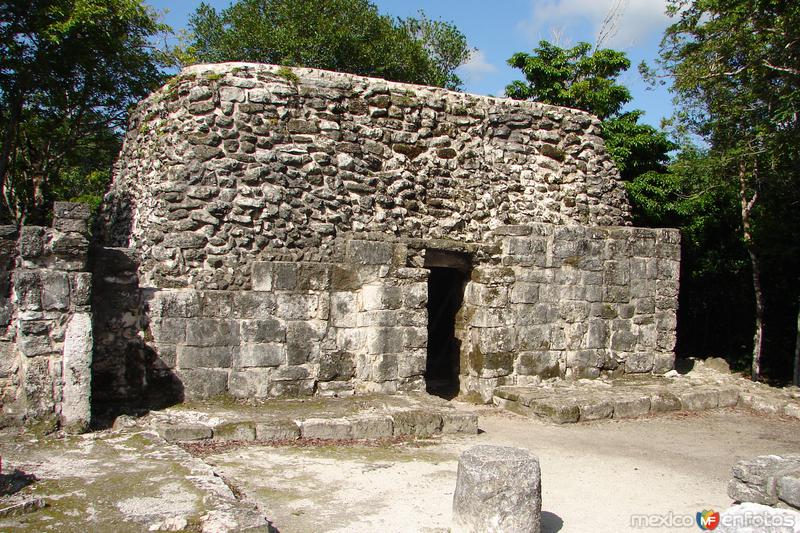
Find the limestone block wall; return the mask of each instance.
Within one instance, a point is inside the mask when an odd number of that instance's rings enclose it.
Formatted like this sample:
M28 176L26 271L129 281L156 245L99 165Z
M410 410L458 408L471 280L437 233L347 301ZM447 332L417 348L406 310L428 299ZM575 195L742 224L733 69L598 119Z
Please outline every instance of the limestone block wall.
M253 64L233 63L190 66L141 104L133 115L104 213L105 245L132 247L139 253L141 285L160 288L249 289L252 262L271 259L317 261L336 253L333 243L346 232L375 231L394 238L447 239L464 242L482 242L486 233L498 225L542 222L562 224L623 225L629 223L629 206L617 172L599 136L599 120L585 112L535 103L485 97L324 71Z
M500 227L493 233L501 243L501 265L477 265L465 293L465 301L460 318L462 325L462 391L479 393L490 400L493 388L499 385L526 384L553 377L571 378L597 378L602 373L664 373L673 367L679 280L680 236L677 230L607 227L537 225Z
M406 244L353 239L342 244L343 254L338 262L311 262L261 261L252 263L252 290L143 289L138 298L112 301L98 330L96 372L104 377L97 380L97 397L112 401L133 401L162 387L173 387L174 400L205 398L226 394L239 398L258 398L424 390L427 335L427 270L407 266L409 252ZM120 289L118 276L108 274L99 283L99 294L129 293ZM135 265L127 264L125 272L135 272ZM121 354L129 354L125 364L120 364Z
M3 230L5 238L2 245L6 284L10 277L10 301L6 285L3 294L5 330L2 340L3 348L1 353L4 385L2 413L6 422L35 422L51 427L58 425L66 429L79 431L87 428L90 421L90 389L93 346L91 300L92 276L87 270L89 209L87 205L56 202L53 227L25 226L19 231L15 255L10 248L12 230ZM12 256L15 263L10 272Z

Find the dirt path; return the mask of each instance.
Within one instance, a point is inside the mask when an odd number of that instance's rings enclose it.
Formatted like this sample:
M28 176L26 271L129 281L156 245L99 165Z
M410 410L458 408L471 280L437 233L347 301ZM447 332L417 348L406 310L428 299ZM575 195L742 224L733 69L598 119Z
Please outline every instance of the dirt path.
M530 449L540 457L543 475L543 532L609 532L632 531L632 514L690 516L703 509L723 510L732 504L725 491L735 461L764 453L800 452L800 422L737 411L721 410L689 415L675 414L651 419L554 426L484 407L480 412L482 434L470 437L448 437L422 447L278 448L248 447L209 457L208 461L231 482L258 503L282 533L311 531L388 532L447 531L458 455L471 445L493 443ZM694 523L685 527L651 528L646 531L698 530Z

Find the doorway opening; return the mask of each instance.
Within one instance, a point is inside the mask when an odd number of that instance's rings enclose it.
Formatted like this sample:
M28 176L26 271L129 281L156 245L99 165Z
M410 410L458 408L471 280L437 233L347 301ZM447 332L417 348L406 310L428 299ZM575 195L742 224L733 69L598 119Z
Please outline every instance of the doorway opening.
M457 333L458 325L457 317L464 301L464 292L471 268L469 257L465 254L435 250L426 250L425 267L431 271L428 281L428 341L425 379L427 392L448 399L454 398L459 393L459 382L461 342Z

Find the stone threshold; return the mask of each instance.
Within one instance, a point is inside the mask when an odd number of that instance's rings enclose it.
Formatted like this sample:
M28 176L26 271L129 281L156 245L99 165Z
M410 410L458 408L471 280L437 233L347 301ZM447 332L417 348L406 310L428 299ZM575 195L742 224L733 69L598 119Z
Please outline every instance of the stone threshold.
M654 376L646 379L607 382L582 380L578 382L559 382L536 386L505 386L496 388L492 399L495 405L519 414L535 417L558 424L565 424L606 419L631 419L675 411L701 411L719 408L746 408L759 413L800 418L800 401L779 399L772 395L755 393L738 385L732 378L721 383L675 382Z
M148 414L143 422L153 428L168 442L217 441L290 441L300 439L333 440L373 440L400 437L429 437L442 434L478 434L478 417L475 413L459 409L439 398L422 394L370 397L358 397L303 400L269 400L258 406L233 406L210 403L184 405Z

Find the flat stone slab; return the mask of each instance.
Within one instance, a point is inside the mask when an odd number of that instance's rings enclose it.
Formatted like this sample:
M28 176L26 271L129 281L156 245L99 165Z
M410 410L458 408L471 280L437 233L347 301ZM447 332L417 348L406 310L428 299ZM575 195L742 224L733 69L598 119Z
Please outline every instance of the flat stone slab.
M734 376L708 373L697 376L633 376L612 380L547 381L538 385L520 386L503 386L495 389L493 399L494 404L514 412L561 424L607 419L623 419L638 418L673 411L700 411L719 408L739 407L762 413L800 419L800 391L792 389L775 389Z
M0 440L4 471L27 479L26 484L14 487L13 495L5 495L0 510L0 530L37 533L53 531L123 531L132 533L154 531L199 531L229 533L242 531L271 532L268 516L247 502L241 501L209 465L176 446L167 443L153 432L133 429L122 432L109 431L56 439L48 437L32 439L30 435L14 436Z
M378 395L288 400L268 400L250 403L211 401L187 403L160 411L151 412L137 423L156 429L165 440L172 442L187 442L203 440L224 441L290 441L298 439L341 440L366 440L399 437L428 437L440 434L478 434L478 415L440 398L421 393L398 395Z

